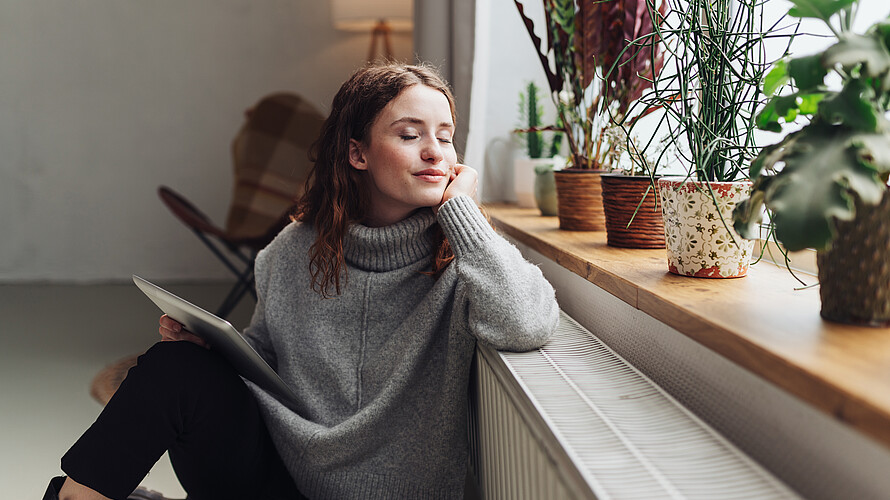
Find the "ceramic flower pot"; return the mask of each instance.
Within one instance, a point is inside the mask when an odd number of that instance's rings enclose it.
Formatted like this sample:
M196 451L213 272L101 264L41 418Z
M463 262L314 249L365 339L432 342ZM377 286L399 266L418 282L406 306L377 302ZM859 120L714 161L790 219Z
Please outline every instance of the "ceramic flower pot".
M856 203L856 216L852 221L836 221L836 237L828 249L817 253L817 260L822 307L821 314L826 319L839 322L875 326L890 326L890 191L886 191L878 206L863 205L857 198Z
M514 188L518 206L522 208L533 208L537 207L535 196L535 168L542 165L548 165L552 166L563 160L557 157L553 158L518 158L514 159Z
M652 186L650 178L646 176L631 176L615 173L601 175L603 206L605 213L608 245L623 248L665 248L665 242L662 210L656 187Z
M555 178L553 169L546 166L539 166L535 168L535 185L534 187L536 203L543 216L556 216L558 213L558 209Z
M755 242L741 238L732 227L732 211L736 204L747 197L751 187L751 181L725 182L700 182L684 177L666 177L658 180L658 187L662 202L664 227L669 271L677 275L712 278L730 278L746 276Z

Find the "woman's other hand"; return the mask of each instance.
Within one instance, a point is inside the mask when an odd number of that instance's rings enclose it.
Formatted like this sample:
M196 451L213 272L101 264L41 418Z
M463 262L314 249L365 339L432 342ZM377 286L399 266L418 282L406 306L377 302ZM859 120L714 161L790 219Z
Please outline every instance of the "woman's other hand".
M160 324L159 331L163 341L188 341L209 349L209 344L196 335L184 329L182 325L165 314L160 318L159 323Z
M466 165L460 164L456 164L451 174L451 179L443 195L442 203L435 207L436 211L446 202L452 198L462 195L466 195L475 198L477 188L478 172L474 169Z

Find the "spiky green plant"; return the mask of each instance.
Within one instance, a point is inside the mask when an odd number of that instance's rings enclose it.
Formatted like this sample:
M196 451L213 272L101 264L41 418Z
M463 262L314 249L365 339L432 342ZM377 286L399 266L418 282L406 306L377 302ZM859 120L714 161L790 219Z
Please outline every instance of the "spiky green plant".
M543 106L539 101L539 89L533 80L526 84L526 89L519 94L519 115L523 128L515 130L527 153L530 158L551 158L559 154L562 141L561 126L542 126L542 119L544 112ZM549 145L545 139L545 132L551 132Z
M635 152L637 158L646 157L654 149L659 148L664 136L674 147L661 151L674 151L687 169L691 178L701 181L731 181L745 178L750 160L756 155L757 147L754 134L756 112L764 106L766 99L760 92L760 84L773 61L767 60L766 43L767 38L792 37L795 29L780 30L781 20L772 25L765 25L763 12L765 3L761 0L677 0L664 22L654 27L666 46L665 69L649 90L640 97L638 105L664 110L657 123L657 132ZM655 161L655 165L672 164L678 161L661 153Z
M529 158L541 158L543 150L543 133L539 130L542 125L541 118L543 114L543 108L538 102L538 86L531 80L527 85L525 91L520 93L519 108L520 119L526 127L520 134L520 138L524 141Z

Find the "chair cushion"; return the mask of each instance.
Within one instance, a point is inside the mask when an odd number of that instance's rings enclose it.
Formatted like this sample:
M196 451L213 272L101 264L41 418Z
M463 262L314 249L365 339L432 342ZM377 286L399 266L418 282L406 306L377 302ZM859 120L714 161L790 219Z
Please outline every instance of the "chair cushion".
M233 196L226 223L226 233L233 239L262 237L281 227L294 203L302 193L304 184L312 165L308 155L310 147L318 137L324 118L311 104L301 97L291 93L276 93L263 98L248 112L246 121L234 140L232 146L235 179Z

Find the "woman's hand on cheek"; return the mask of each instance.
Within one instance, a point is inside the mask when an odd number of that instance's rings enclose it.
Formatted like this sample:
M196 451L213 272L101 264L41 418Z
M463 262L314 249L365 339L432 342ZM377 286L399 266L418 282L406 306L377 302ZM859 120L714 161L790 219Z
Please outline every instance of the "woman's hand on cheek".
M444 193L441 203L435 207L435 212L446 202L452 198L462 195L470 196L471 198L475 196L477 187L478 173L474 168L461 164L456 164L452 172L450 181Z

